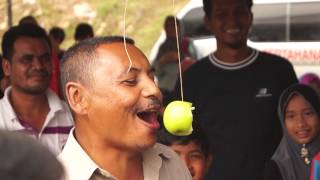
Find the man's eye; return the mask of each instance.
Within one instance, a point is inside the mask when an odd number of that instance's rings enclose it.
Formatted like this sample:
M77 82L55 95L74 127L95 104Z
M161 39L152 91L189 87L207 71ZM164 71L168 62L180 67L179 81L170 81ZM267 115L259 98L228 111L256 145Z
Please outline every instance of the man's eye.
M43 62L51 62L51 58L49 54L47 54L42 56L41 55L40 60Z
M33 59L33 56L25 56L21 58L20 62L26 64L27 63L31 63Z
M240 16L243 15L247 15L248 11L246 9L242 8L240 10L239 8L236 12L236 14Z
M220 18L225 17L228 15L224 12L216 12L214 15L214 16Z
M125 80L124 83L125 83L132 86L137 84L138 81L135 79L128 79L130 80Z

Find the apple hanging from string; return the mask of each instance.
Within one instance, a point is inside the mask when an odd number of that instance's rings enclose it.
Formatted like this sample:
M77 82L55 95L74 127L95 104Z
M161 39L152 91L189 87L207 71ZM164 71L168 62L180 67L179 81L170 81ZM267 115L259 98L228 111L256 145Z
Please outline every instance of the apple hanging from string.
M169 103L165 109L164 111L163 120L164 126L168 132L174 135L180 136L184 136L189 135L191 134L193 130L192 126L193 118L192 110L194 110L194 107L192 107L192 103L184 101L174 101L170 103Z
M164 111L163 118L164 127L165 127L168 132L174 135L179 136L186 136L191 134L193 130L192 126L193 118L192 110L194 110L194 107L192 107L192 103L184 101L183 94L182 74L181 65L181 60L178 33L177 23L177 19L175 15L175 27L176 39L178 54L178 62L180 83L181 97L181 101L174 101L168 104ZM173 5L175 4L173 0Z

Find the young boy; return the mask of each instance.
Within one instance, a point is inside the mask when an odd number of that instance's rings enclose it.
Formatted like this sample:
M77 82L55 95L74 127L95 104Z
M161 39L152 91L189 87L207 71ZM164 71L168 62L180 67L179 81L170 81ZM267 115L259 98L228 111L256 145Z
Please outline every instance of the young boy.
M202 132L198 129L194 130L192 134L188 136L176 136L172 135L164 129L159 131L158 137L158 141L161 143L171 147L180 157L184 161L188 168L194 180L203 180L210 164L212 159L212 155L210 153L209 146L205 137Z

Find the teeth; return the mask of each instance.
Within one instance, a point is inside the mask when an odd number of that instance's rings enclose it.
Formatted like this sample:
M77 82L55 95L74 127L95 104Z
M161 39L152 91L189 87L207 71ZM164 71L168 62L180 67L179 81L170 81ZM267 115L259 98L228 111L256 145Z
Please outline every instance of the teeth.
M308 133L308 131L306 130L299 130L301 131L297 131L296 134L302 136L309 134Z
M236 33L240 32L240 29L229 29L225 31L228 33Z
M307 132L308 131L302 130L304 131L298 131L297 134L303 134Z

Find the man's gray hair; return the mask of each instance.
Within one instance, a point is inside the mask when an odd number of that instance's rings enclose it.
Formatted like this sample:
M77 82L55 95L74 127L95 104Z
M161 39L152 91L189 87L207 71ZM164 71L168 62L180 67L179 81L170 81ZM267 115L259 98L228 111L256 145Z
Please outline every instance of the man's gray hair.
M107 36L103 37L97 37L84 40L73 46L66 51L61 61L61 86L65 97L65 85L69 82L77 82L81 83L86 86L89 86L93 79L92 74L95 66L96 60L99 56L96 50L100 45L109 44L117 42L125 42L130 44L134 44L134 41L131 39L126 37L125 39L121 36Z

